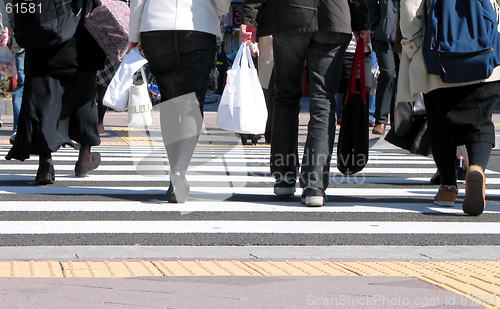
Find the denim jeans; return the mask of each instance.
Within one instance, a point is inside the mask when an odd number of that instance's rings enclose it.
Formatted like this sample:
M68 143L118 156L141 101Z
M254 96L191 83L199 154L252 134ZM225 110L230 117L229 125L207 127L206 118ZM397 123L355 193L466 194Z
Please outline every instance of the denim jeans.
M24 72L24 64L25 54L24 49L23 51L15 54L16 65L17 71L17 85L12 92L12 103L13 107L14 125L13 131L16 132L17 130L19 115L21 107L23 93L24 87L24 81L25 77Z
M309 72L309 111L310 117L300 177L300 185L304 188L318 188L327 189L329 182L329 171L335 133L335 97L340 81L342 63L344 52L351 38L351 34L320 32L315 33L285 34L273 36L275 87L271 151L271 172L275 178L287 181L292 178L297 179L299 163L298 152L298 117L300 109L300 100L302 96L302 73L306 64Z
M369 103L368 101L369 107L369 119L373 121L375 121L375 117L374 117L376 106L376 98L375 96L370 94L369 97ZM370 69L372 68L377 61L376 54L374 51L372 51L370 57Z

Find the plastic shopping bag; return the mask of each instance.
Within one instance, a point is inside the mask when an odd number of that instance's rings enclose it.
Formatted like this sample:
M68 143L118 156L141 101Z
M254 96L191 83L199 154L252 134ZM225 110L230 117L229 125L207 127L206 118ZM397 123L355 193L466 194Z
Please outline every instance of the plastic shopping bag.
M261 134L265 132L267 117L267 111L264 94L255 67L251 58L249 47L243 41L236 56L232 67L227 73L227 80L225 88L221 97L217 115L217 124L219 128L240 133L249 134Z
M17 73L15 61L15 57L7 46L4 46L0 47L0 74L10 77L13 77L17 75Z
M147 63L147 61L136 49L132 49L123 59L108 87L103 99L103 104L117 111L123 111L127 108L127 104L129 96L129 89L131 85L130 80L137 71Z

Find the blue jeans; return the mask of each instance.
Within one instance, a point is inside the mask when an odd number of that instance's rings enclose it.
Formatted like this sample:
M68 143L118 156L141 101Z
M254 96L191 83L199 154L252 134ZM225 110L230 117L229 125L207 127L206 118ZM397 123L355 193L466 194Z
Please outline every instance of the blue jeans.
M17 71L17 85L12 92L12 103L13 107L14 125L13 131L16 132L17 130L19 115L21 107L23 93L24 87L24 81L25 77L24 72L24 64L25 54L24 49L23 51L15 54L16 65Z
M368 101L369 109L369 119L373 121L375 121L375 117L374 117L376 106L376 98L375 96L370 94L369 97L369 103ZM370 57L370 70L377 61L376 53L373 51L372 50Z
M300 110L300 100L302 96L302 73L306 64L309 72L309 109L310 117L300 177L300 185L304 188L318 188L327 189L329 182L329 171L335 133L335 95L339 86L343 56L346 48L351 38L351 34L320 32L315 33L285 34L273 36L273 43L275 66L275 95L273 103L273 115L271 153L271 172L275 178L284 180L297 179L299 163L298 150L298 117Z

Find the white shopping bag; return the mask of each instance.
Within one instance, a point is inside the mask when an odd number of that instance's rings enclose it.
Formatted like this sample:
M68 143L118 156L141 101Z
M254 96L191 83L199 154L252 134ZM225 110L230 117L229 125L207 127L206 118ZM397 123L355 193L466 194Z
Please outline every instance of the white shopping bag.
M151 125L153 121L152 116L152 111L153 109L147 86L147 81L144 68L142 66L140 70L142 77L142 84L138 85L133 85L133 78L129 80L132 84L129 89L128 108L128 117L129 125L138 128L145 128Z
M227 73L227 80L225 88L221 97L217 115L217 124L219 128L240 133L249 134L261 134L265 132L267 117L267 109L264 94L255 67L251 58L249 47L243 41L236 56L232 67Z
M137 71L148 62L136 49L132 49L128 54L126 54L109 85L103 99L103 104L117 111L123 111L127 108L127 104L129 96L129 89L131 85L130 80Z

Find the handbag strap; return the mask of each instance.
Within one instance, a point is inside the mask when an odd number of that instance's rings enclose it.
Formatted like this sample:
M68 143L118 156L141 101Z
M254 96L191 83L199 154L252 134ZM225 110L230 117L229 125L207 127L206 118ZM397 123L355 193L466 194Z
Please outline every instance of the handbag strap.
M365 80L364 52L364 40L361 38L358 39L356 49L354 57L352 64L350 75L348 81L348 87L346 95L346 99L345 102L347 102L349 95L354 93L362 95L363 104L367 104L366 100L365 91L366 87ZM356 81L357 77L358 67L360 72L360 89L356 91Z
M148 82L145 71L144 66L142 66L139 70L141 74L143 82L144 82L147 86ZM134 73L130 79L131 83L131 85L135 85L135 83L134 82L136 73Z

